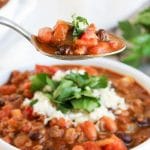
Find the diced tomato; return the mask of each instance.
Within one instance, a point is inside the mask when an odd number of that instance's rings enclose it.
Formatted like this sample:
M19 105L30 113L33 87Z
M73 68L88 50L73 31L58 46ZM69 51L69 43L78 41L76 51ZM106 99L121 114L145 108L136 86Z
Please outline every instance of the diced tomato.
M87 31L91 31L96 32L96 28L95 23L94 25L93 23L89 25L87 29Z
M89 66L84 66L80 68L84 70L90 75L98 75L98 71L94 68Z
M41 28L38 33L38 40L43 43L49 43L51 41L52 37L52 29L48 27L43 27L45 28Z
M42 65L36 65L35 69L36 73L45 73L51 75L55 74L59 69L58 67L53 67Z
M2 85L4 86L0 86L0 94L7 95L8 95L12 94L16 92L16 86L14 85Z
M104 150L127 150L127 149L124 143L122 142L124 141L122 141L114 135L113 134L110 138L102 140L96 142L98 146L99 145L101 148L102 146Z
M33 117L33 108L29 106L30 107L26 107L23 112L23 115L29 119L32 119Z
M31 85L31 83L32 82L28 81L24 83L23 88L24 89L30 89Z
M110 41L109 44L112 50L114 50L118 49L119 45L118 41Z
M101 148L95 143L97 142L93 142L89 141L90 142L86 142L82 144L84 148L84 150L101 150Z
M2 110L0 110L0 119L2 119L6 117L9 117L11 113L11 111L13 107L10 105L7 105L3 106Z
M75 50L74 49L74 54L78 55L82 55L86 54L87 50L88 49L84 46L77 46Z
M23 96L28 98L32 98L33 96L33 94L30 89L25 89L23 92Z
M87 51L89 55L94 54L92 55L102 54L106 53L111 52L111 48L108 42L99 42L98 45L88 49L88 51Z
M80 125L81 127L81 128L86 136L89 140L96 140L97 136L97 133L94 123L90 121L86 121Z
M90 39L76 39L75 41L75 45L83 46L90 47L96 46L98 44L98 40L94 38Z
M66 39L68 31L69 31L70 26L67 22L63 21L58 21L54 29L53 37L52 38L53 42L65 41L64 40Z
M96 30L96 28L94 24L91 24L87 29L82 35L80 39L86 40L89 39L97 39Z

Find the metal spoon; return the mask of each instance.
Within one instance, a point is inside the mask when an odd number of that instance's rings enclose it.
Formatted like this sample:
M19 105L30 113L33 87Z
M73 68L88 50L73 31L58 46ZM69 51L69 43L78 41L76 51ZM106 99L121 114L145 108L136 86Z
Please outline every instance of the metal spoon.
M44 51L45 50L41 48L35 39L35 36L30 33L20 26L14 22L4 17L0 16L0 24L8 27L14 30L26 38L36 49L38 51L47 56L59 59L66 60L80 60L85 59L98 57L107 56L115 54L122 52L126 48L126 44L124 40L114 35L110 34L108 35L112 38L115 39L119 42L120 42L121 47L117 50L109 53L106 53L98 55L63 55L51 54Z

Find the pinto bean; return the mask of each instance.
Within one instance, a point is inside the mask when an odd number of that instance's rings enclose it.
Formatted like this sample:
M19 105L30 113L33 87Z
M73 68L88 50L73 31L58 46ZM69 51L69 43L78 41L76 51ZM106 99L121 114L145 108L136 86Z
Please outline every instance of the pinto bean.
M101 118L100 121L100 127L103 131L103 127L105 131L106 130L109 131L113 133L117 131L117 125L115 121L108 117L105 116Z
M25 145L30 146L32 145L32 143L30 139L29 139L27 135L23 134L19 134L19 136L18 134L14 140L14 145L20 148L23 147L25 147Z
M83 146L77 145L75 145L72 150L84 150Z
M144 118L141 120L137 120L137 125L140 127L150 127L150 118Z
M97 133L96 128L94 124L95 123L93 123L90 121L85 121L85 122L81 124L81 128L86 136L89 140L96 140L97 136Z
M49 136L53 138L59 138L63 136L64 134L64 130L59 128L59 126L54 126L50 128L49 131Z
M23 115L20 109L13 109L11 112L12 117L20 120L23 119Z
M36 145L31 149L34 150L43 150L43 146L41 145Z
M78 135L78 134L74 128L68 128L65 133L65 137L64 137L67 143L69 144L73 144L76 139L77 139Z

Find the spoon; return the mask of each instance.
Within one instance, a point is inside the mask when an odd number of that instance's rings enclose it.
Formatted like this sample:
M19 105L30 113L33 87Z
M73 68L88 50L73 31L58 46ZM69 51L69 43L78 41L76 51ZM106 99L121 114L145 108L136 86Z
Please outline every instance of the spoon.
M124 40L112 34L109 34L110 40L111 38L117 40L120 44L121 45L119 49L112 52L102 54L94 55L61 55L49 53L44 49L46 48L47 50L47 45L41 46L41 44L37 41L36 36L30 33L20 26L14 22L4 17L0 16L0 24L8 27L14 30L20 34L28 40L36 49L38 51L47 56L59 59L66 60L79 60L91 58L106 56L113 55L121 52L126 49L126 44Z

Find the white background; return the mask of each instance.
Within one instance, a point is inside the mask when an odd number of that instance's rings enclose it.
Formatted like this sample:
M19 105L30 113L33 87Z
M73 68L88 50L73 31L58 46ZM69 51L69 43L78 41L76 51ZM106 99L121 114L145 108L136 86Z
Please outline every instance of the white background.
M140 10L140 9L146 2L150 2L150 0L28 0L28 7L26 7L19 12L13 16L7 15L11 12L9 9L2 14L0 10L0 15L7 16L13 20L21 24L21 25L32 33L37 33L38 29L43 26L53 26L58 19L64 19L71 20L71 15L75 13L78 15L84 16L88 18L90 22L95 22L97 26L107 29L113 27L117 25L118 21L122 20L131 16L136 12ZM27 41L22 37L16 33L11 31L3 39L0 45L0 69L11 68L15 68L21 66L27 65L31 63L38 63L48 60L53 60L35 51L34 47ZM23 6L23 0L19 0L19 5L22 4ZM19 16L19 14L22 19L15 19ZM14 1L16 2L18 0L10 0L11 2ZM0 29L3 28L5 27L1 27ZM28 13L24 12L28 11ZM24 15L20 15L22 13Z

